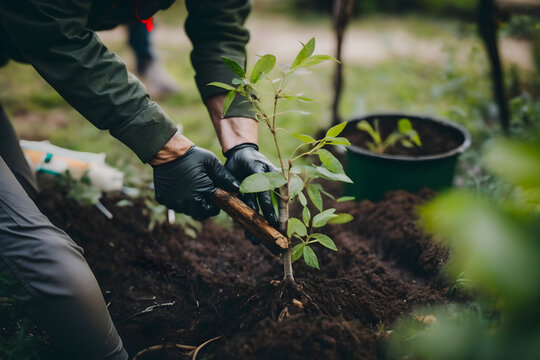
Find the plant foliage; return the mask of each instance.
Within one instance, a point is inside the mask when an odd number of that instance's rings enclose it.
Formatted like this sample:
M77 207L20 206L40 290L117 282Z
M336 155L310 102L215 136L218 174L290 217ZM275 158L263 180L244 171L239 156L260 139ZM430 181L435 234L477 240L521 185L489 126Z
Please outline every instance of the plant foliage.
M370 137L372 141L367 142L368 148L375 153L382 154L389 148L399 143L403 146L409 148L422 145L420 138L417 132L413 127L409 119L403 118L398 121L396 130L395 130L384 139L383 139L380 131L378 118L374 120L374 128L367 120L363 120L357 123L357 128L362 131L365 131Z
M268 54L260 57L249 74L244 71L240 64L231 59L223 58L224 63L238 76L232 81L233 85L215 82L208 84L228 90L224 106L224 115L236 96L244 97L256 111L257 120L265 126L273 136L280 163L280 171L272 173L254 174L245 179L240 186L241 193L254 193L264 191L272 191L274 195L282 200L287 208L292 201L299 201L302 207L302 219L289 218L286 227L287 235L297 243L291 250L291 257L293 262L302 257L307 265L319 269L318 259L311 246L318 244L335 251L338 249L331 238L317 232L322 227L329 223L344 223L352 220L352 216L345 214L336 214L334 208L324 209L323 194L332 196L325 192L321 185L313 181L320 178L334 181L351 182L338 159L324 147L328 145L350 145L348 140L339 136L347 124L341 123L329 129L324 137L318 140L309 135L292 133L277 126L279 117L278 106L281 100L305 102L313 100L301 94L293 93L286 88L290 80L299 69L305 69L326 61L336 61L333 57L326 55L314 55L315 39L313 38L304 44L291 65L279 68L275 66L276 60L275 56ZM272 89L273 107L271 111L265 109L256 93L265 94L256 88L264 81L268 81ZM287 157L282 153L278 143L278 138L287 133L300 142L291 155ZM317 157L321 165L301 165L300 160L311 156ZM314 215L309 208L308 200L318 212ZM271 73L277 76L271 78Z

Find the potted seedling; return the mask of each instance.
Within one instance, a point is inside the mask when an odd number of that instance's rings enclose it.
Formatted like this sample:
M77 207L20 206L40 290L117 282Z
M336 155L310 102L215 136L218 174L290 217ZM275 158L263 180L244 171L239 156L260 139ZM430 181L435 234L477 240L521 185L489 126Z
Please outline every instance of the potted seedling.
M460 154L470 146L470 134L461 126L441 119L403 114L377 114L349 121L343 133L352 142L345 154L346 172L355 184L344 184L344 194L355 197L357 201L368 199L378 202L389 190L404 190L416 192L426 187L436 191L451 187L453 182L457 160Z
M336 251L337 247L332 239L320 230L328 223L339 224L353 220L350 214L337 214L335 208L326 208L321 194L325 191L316 180L321 179L350 183L352 181L346 174L339 160L323 147L330 145L350 145L346 138L338 137L347 124L342 123L330 128L323 138L317 140L308 135L292 133L285 129L279 127L279 106L282 101L312 101L303 95L293 93L286 88L290 80L298 70L311 67L325 61L336 61L330 55L313 55L316 40L313 38L302 47L291 66L276 68L276 56L268 54L261 57L256 63L250 73L246 73L241 65L231 59L223 58L224 63L238 76L233 81L234 86L216 82L209 84L228 90L224 106L224 114L236 96L241 96L253 106L258 122L266 127L274 141L279 163L279 171L252 175L246 178L240 185L240 192L245 193L253 193L272 190L272 196L279 213L280 231L293 241L282 254L285 283L294 283L292 263L302 258L308 266L319 269L319 263L313 247L320 246ZM282 137L287 137L299 143L293 153L288 156L280 149L278 140ZM261 97L266 96L267 91L258 91L265 80L270 85L272 102L270 110L264 108ZM291 217L289 212L292 202L299 202L302 208L301 217ZM320 162L318 165L302 163L307 157L317 157ZM271 72L276 76L270 77Z

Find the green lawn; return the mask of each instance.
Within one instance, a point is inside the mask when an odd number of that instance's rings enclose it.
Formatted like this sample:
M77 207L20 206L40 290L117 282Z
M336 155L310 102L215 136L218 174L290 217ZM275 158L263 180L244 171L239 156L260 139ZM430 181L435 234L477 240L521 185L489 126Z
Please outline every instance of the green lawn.
M398 58L367 65L345 65L345 88L340 109L343 119L374 112L400 111L441 116L466 125L475 134L482 128L491 103L487 68L483 52L478 42L470 35L464 35L467 44L473 44L468 52L471 56L466 61L453 59L452 55L456 50L456 22L437 21L440 31L434 36L435 21L430 19L408 18L402 21L374 17L353 25L357 27L377 29L395 25L417 36L424 36L431 39L438 35L441 43L455 44L448 47L448 62L443 65L427 65L419 60ZM114 165L128 164L149 174L149 167L141 166L135 156L125 147L106 133L95 128L75 111L41 79L31 67L12 62L0 71L0 97L21 136L36 139L46 138L57 145L77 150L108 153L108 162ZM200 146L208 148L221 156L220 148L204 106L201 101L193 80L194 73L189 63L189 46L185 45L161 45L159 49L166 66L182 86L182 93L159 102L175 122L183 124L185 134ZM301 103L301 110L310 111L311 115L285 114L280 118L281 126L296 132L313 134L330 123L330 105L332 98L333 64L327 64L313 68L313 73L297 77L291 84L291 88L318 101L311 103ZM272 142L265 130L261 128L260 147L271 159L276 160ZM130 61L132 56L122 38L107 44L112 49ZM297 145L292 137L285 136L282 142L287 153ZM169 26L174 19L170 16L163 19L164 26ZM321 26L328 27L328 21L321 19ZM290 109L290 104L284 104L282 110ZM172 13L183 14L181 7ZM314 19L305 24L312 27Z

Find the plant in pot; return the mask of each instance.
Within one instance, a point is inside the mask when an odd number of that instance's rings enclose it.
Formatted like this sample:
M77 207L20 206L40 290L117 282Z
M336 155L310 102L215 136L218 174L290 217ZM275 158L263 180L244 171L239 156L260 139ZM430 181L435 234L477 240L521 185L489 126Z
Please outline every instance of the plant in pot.
M271 190L274 205L279 214L280 231L293 240L293 244L282 254L285 283L294 284L292 263L302 257L308 266L319 269L318 259L312 247L319 245L335 251L337 247L330 237L320 232L320 228L329 223L338 224L353 220L350 214L336 214L336 208L325 208L322 195L325 191L315 180L322 178L333 181L351 182L338 159L323 147L330 145L350 145L346 138L338 137L347 124L342 123L330 128L322 139L317 140L308 135L292 133L278 126L280 114L278 108L281 101L313 101L303 95L293 93L286 88L290 79L298 70L307 68L325 61L335 61L330 55L313 55L316 40L313 38L302 47L291 66L278 68L272 73L278 73L274 79L268 76L275 69L276 56L268 54L260 57L249 74L245 72L242 66L231 59L223 58L224 63L238 76L232 81L236 86L216 82L208 84L228 90L224 106L225 114L234 98L239 94L255 108L257 120L267 128L273 138L280 166L279 171L252 175L246 178L241 184L240 189L241 193L253 193ZM264 80L270 84L272 105L270 110L265 109L259 96L253 95ZM278 140L289 133L300 143L289 157L284 155ZM291 217L289 210L293 202L299 202L302 208L301 218ZM299 161L310 156L317 156L321 165L303 164ZM269 94L261 90L258 94ZM316 209L316 213L312 214L312 209ZM313 206L307 206L310 201Z
M357 201L365 199L376 201L381 200L388 191L401 190L416 192L426 187L437 191L452 187L458 156L470 146L470 136L467 130L459 125L445 120L408 114L376 114L349 121L343 133L352 143L345 153L346 173L355 183L344 185L344 195L354 196Z

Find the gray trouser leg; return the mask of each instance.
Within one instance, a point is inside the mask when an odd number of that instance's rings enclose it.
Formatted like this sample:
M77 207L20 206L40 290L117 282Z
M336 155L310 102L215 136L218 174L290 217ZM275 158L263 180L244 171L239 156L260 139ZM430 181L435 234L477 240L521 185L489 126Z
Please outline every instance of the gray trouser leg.
M37 184L34 173L31 170L26 161L19 144L19 140L11 123L0 102L0 155L4 160L26 192L31 198L35 198L38 191Z
M27 305L29 313L48 334L61 354L58 358L74 360L124 360L128 358L107 309L99 287L95 278L84 258L82 249L76 245L70 237L52 224L39 210L23 189L1 156L0 158L0 269L8 271L20 285L17 297Z

